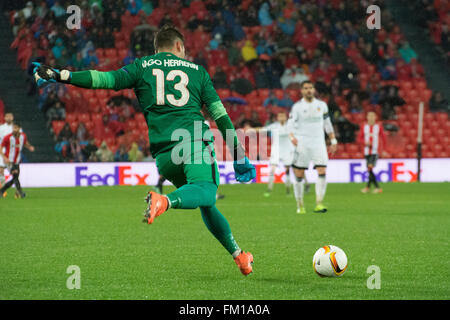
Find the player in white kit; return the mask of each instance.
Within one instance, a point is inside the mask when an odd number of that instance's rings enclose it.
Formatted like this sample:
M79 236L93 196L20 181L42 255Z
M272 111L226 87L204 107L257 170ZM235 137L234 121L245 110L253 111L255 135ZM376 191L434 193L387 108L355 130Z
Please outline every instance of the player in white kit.
M287 115L284 111L277 114L277 121L268 125L258 130L263 131L269 131L271 134L271 145L270 168L270 172L268 185L268 189L264 196L268 197L273 190L275 170L280 163L285 167L285 184L288 195L290 191L290 167L292 164L294 152L294 147L289 138L289 132L287 124Z
M297 203L297 213L302 214L306 213L306 211L303 200L305 185L305 171L309 168L310 162L313 162L315 168L318 172L319 177L315 186L316 196L316 206L313 212L326 212L327 208L322 204L326 191L326 169L328 162L328 156L324 132L326 132L331 141L330 151L333 153L337 151L337 142L328 112L328 107L325 102L315 98L315 88L312 82L306 81L301 84L301 91L303 98L293 105L288 123L291 142L296 146L294 156L293 165L295 176L294 191Z
M11 133L12 133L13 127L13 123L14 117L12 113L7 113L4 115L4 119L5 123L1 125L0 126L0 147L4 137ZM6 165L2 157L0 157L0 186L3 186L5 182L5 175L4 171L6 167Z

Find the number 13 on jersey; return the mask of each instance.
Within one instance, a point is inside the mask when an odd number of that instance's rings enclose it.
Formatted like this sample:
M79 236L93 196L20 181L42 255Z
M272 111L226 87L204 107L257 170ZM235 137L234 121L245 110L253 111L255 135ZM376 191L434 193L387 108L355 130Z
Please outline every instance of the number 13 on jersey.
M172 70L165 76L163 70L159 69L153 69L152 73L156 78L156 101L157 105L167 105L166 101L172 105L179 107L184 106L189 101L190 95L189 90L186 88L189 82L189 78L187 74L180 70ZM176 77L180 78L179 82L175 82L173 88L178 91L179 91L181 95L177 100L173 94L165 94L165 82L168 81L174 82Z

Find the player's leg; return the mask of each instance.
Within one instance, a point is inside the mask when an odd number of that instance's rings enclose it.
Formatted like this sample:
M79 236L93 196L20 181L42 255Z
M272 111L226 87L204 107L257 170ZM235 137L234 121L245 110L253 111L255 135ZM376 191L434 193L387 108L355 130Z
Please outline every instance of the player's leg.
M327 208L323 205L323 201L326 193L327 184L326 177L326 166L316 166L316 169L318 173L318 179L315 186L316 196L316 207L313 212L326 212Z
M25 194L22 189L21 186L19 178L20 174L20 169L19 165L14 165L12 171L16 173L13 175L14 184L16 189L15 198L24 198L25 196Z
M370 189L372 183L371 172L373 168L373 166L370 162L370 156L366 155L365 157L366 161L366 165L367 169L368 177L367 185L362 189L361 190L362 193L367 193L371 190Z
M167 195L168 203L168 208L183 209L193 209L199 207L201 211L203 220L208 229L233 257L236 263L244 275L248 274L252 271L251 264L254 261L252 255L241 251L233 236L227 220L215 206L216 194L219 183L219 173L212 144L211 142L203 145L202 152L192 154L190 162L176 165L172 162L171 156L166 154L158 155L157 162L160 173L175 185L178 189Z
M293 159L293 163L292 165L295 177L294 182L294 195L296 199L297 207L297 213L302 214L306 213L306 210L304 204L305 177L305 172L308 168L310 160L310 155L308 149L304 146L298 145L295 151Z
M288 166L289 165L285 166L285 181L284 181L286 188L286 192L289 196L290 192L291 185L290 176L290 165Z
M293 169L295 177L294 186L294 194L296 199L297 207L297 213L300 214L305 214L306 210L304 204L304 199L303 201L304 196L305 180L304 181L306 167L301 168L294 165L293 164Z
M307 178L305 174L304 180L305 182L305 186L304 193L307 194L309 193L311 186L311 184L309 183Z
M313 161L318 174L318 179L315 186L316 196L316 206L313 212L326 212L327 208L323 205L323 201L326 193L327 183L326 179L326 175L328 160L328 155L325 143L320 147L313 149Z
M15 166L11 166L9 171L12 176L12 179L6 183L2 185L2 186L0 189L0 197L4 197L4 194L6 191L8 189L13 185L16 183L16 179L18 182L18 173L19 175L18 167L16 168Z
M4 171L5 171L3 166L2 165L1 161L0 163L0 187L4 185L5 181L5 175Z
M374 193L381 193L382 191L377 180L377 178L373 170L375 168L378 157L377 155L371 155L370 158L370 163L368 164L368 168L370 165L369 172L369 181L371 181L373 185L374 183L375 188L373 192Z
M264 194L265 197L269 197L271 192L273 191L274 181L274 177L277 166L276 164L272 163L270 165L270 171L269 175L268 186L267 190Z
M252 272L253 256L249 253L243 252L235 240L231 231L231 229L227 220L215 206L210 207L200 207L203 220L208 229L213 235L222 245L228 252L231 255L243 274L247 275Z
M163 192L163 183L165 182L166 178L162 175L160 175L157 183L156 187L158 191L158 193L162 194Z

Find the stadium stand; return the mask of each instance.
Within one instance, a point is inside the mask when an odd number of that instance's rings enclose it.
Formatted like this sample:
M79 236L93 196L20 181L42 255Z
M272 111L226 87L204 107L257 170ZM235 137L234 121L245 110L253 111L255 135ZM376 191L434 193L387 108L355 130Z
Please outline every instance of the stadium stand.
M339 141L343 144L335 158L363 158L362 149L355 141L356 132L363 122L367 111L375 111L389 134L382 157L416 157L417 116L419 102L425 102L424 157L450 157L448 111L430 112L430 103L433 93L428 86L420 60L381 1L372 1L383 8L383 29L375 32L365 28L363 1L344 0L322 1L225 1L222 11L217 1L156 1L140 0L130 1L112 0L70 1L80 5L82 11L81 30L66 29L66 15L64 9L69 1L28 1L21 9L7 11L15 39L10 48L17 50L17 62L25 72L30 61L41 61L57 68L111 70L132 62L135 58L153 53L152 41L154 32L165 23L172 23L184 31L188 59L204 66L208 71L236 127L260 126L270 122L276 112L287 112L292 104L300 98L299 83L306 79L315 81L320 97L328 102ZM103 144L113 153L123 154L136 142L145 158L149 158L147 126L131 89L118 92L107 90L84 90L69 85L53 84L39 90L39 109L46 114L62 161L98 161L95 150ZM444 34L449 8L441 6L447 1L428 1L436 10L439 19L429 25L436 41L446 47ZM219 147L218 158L223 148ZM445 103L437 97L438 103Z

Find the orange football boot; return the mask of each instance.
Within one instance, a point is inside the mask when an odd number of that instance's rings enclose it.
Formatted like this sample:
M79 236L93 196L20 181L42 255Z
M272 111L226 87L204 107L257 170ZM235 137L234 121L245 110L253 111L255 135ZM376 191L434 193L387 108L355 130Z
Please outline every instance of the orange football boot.
M247 276L248 275L253 272L252 271L253 257L251 253L242 251L241 252L234 260L243 275Z
M149 192L145 200L146 200L147 204L148 204L147 208L145 212L145 218L143 222L147 222L148 224L152 224L155 218L162 214L163 213L168 210L168 199L167 197L152 191L150 192Z

